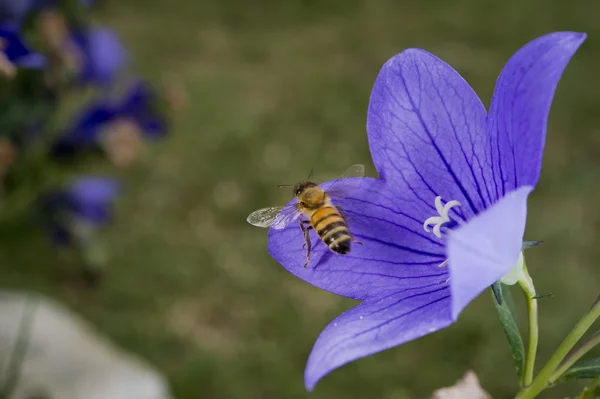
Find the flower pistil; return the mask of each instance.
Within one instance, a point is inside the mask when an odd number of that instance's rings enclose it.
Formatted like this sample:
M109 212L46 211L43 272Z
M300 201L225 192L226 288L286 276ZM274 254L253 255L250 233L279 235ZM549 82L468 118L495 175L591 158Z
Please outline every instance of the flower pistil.
M438 213L438 216L433 216L424 221L423 227L426 232L430 233L429 226L433 225L433 233L439 238L441 238L441 227L445 224L451 221L449 214L450 209L456 206L461 206L460 202L456 200L452 200L443 205L441 196L437 196L435 199L435 207Z

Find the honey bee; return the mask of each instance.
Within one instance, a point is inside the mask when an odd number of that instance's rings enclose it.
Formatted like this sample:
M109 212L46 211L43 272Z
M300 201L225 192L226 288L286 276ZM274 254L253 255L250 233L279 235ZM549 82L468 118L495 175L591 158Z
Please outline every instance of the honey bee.
M333 189L339 180L346 178L364 176L364 165L356 164L347 169L340 178L333 182L326 191L311 180L312 171L308 179L300 182L295 185L280 185L279 188L293 187L294 196L298 201L294 204L260 209L250 214L247 219L250 224L260 227L270 227L276 229L282 229L302 216L306 219L300 219L299 225L304 237L303 249L307 249L305 268L309 265L311 249L310 231L314 230L323 243L334 253L344 255L350 252L352 242L362 245L351 235L346 218L341 209L334 204L332 199Z

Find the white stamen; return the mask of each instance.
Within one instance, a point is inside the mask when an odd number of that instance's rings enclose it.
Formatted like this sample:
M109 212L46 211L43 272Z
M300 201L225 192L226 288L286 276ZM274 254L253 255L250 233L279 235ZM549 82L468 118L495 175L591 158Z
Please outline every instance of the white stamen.
M425 220L423 227L426 232L431 232L429 228L431 226L433 226L433 234L440 238L441 238L441 228L443 224L450 222L449 212L452 207L458 206L462 206L460 202L456 200L452 200L448 202L444 205L442 205L442 196L437 196L434 201L436 210L439 215L431 217Z
M441 238L441 227L444 222L443 220L442 222L435 225L433 229L433 233L439 238Z
M442 204L442 198L441 196L437 196L434 201L435 207L437 211L440 215L443 215L444 209L444 208Z

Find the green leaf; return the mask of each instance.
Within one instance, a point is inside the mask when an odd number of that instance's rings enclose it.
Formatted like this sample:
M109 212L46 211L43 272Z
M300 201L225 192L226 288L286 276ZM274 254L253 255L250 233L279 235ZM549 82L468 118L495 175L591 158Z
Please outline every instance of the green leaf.
M558 381L565 381L581 379L588 379L595 378L600 376L600 358L595 358L589 360L577 363L570 368L560 377Z
M28 134L28 127L35 126L40 126L51 117L54 110L55 99L52 93L45 84L43 71L32 69L20 69L16 77L8 81L3 82L0 86L0 107L3 111L0 115L0 134L9 136L19 142L19 135Z
M75 28L80 28L84 27L88 23L88 19L86 7L81 0L62 0L58 2L60 8L64 13L67 18Z
M513 299L508 286L497 281L492 287L494 298L494 304L499 317L500 322L503 328L511 349L513 360L519 379L521 379L523 373L525 356L525 351L523 342L518 325Z

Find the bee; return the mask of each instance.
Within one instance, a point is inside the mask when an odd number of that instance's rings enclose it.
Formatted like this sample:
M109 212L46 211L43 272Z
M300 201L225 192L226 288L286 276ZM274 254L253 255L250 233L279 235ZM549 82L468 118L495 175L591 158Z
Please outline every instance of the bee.
M270 227L276 229L282 229L292 222L304 217L299 223L305 242L302 248L307 250L305 268L309 265L311 249L310 231L314 230L322 242L334 253L344 255L350 252L352 242L362 245L362 243L355 240L349 229L346 217L341 209L335 205L332 197L333 189L340 179L364 176L364 165L356 164L347 169L342 176L332 183L326 191L311 181L312 171L307 179L294 185L280 185L279 188L291 187L297 202L286 206L279 206L260 209L250 214L246 219L250 224L260 227Z

